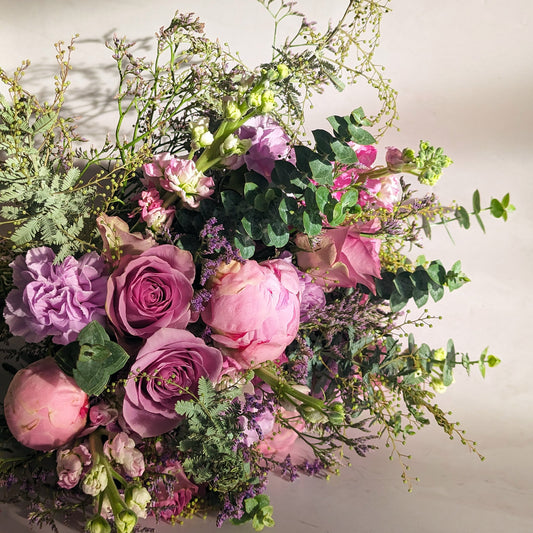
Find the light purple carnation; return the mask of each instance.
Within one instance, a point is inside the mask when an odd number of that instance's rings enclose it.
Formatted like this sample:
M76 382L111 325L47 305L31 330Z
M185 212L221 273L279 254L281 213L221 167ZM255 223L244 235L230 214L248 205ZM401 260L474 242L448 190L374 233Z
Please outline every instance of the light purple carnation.
M13 270L13 280L15 287L7 296L4 317L12 334L23 337L28 342L38 342L49 336L53 336L53 342L65 345L75 340L79 332L93 320L103 322L105 315L105 305L107 275L105 275L105 263L96 252L87 253L78 260L69 255L61 264L53 264L55 253L49 247L38 247L28 251L25 256L20 255L10 265Z
M295 157L294 152L290 145L290 139L281 126L267 115L260 115L249 120L238 130L238 135L240 139L249 139L252 144L248 151L243 155L238 157L231 167L235 169L245 164L249 170L254 170L269 180L276 160L287 160L295 164Z

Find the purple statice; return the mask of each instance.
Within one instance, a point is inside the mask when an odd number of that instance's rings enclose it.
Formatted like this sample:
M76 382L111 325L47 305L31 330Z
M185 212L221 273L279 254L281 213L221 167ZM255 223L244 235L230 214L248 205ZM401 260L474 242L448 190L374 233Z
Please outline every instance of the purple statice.
M311 462L306 459L300 466L300 469L307 474L311 476L315 476L319 475L323 472L324 468L324 463L318 458Z
M61 264L55 264L55 254L52 249L44 246L29 250L25 255L19 255L10 265L13 270L14 289L7 295L4 317L12 334L23 337L28 342L38 342L51 335L53 342L65 345L75 340L79 332L93 320L103 322L105 315L105 305L107 279L105 263L96 252L85 254L79 260L69 255Z
M299 476L297 470L297 466L293 464L289 453L284 460L279 464L281 471L281 476L284 477L293 483Z
M219 266L223 263L228 263L234 261L244 262L239 252L227 239L223 234L224 228L222 224L218 224L217 219L213 217L207 220L199 235L203 243L202 257L201 262L202 266L200 278L200 284L204 286L208 279L215 274Z

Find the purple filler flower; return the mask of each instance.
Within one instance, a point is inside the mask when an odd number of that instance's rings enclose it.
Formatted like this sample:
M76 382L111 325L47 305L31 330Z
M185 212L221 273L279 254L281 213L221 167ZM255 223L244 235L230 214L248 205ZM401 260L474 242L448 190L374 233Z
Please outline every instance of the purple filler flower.
M105 263L95 251L84 255L78 260L69 255L61 264L53 264L55 257L53 250L47 247L40 247L29 250L25 256L20 255L10 265L13 270L13 280L15 287L7 296L4 317L12 334L24 337L27 342L38 342L51 335L55 343L65 345L75 340L79 332L93 320L103 322L105 315L106 282Z

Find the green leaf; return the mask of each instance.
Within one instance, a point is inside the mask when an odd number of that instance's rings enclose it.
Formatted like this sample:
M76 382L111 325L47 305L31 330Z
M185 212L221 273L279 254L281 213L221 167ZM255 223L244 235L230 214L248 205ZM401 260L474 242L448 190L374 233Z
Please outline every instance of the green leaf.
M238 249L243 259L250 259L254 255L255 251L255 242L243 231L236 230L234 237L234 244Z
M322 227L322 219L319 213L317 212L305 210L302 217L304 228L307 235L311 236L320 234Z
M446 386L450 386L453 381L453 369L455 364L456 354L454 344L452 339L449 339L447 344L446 359L444 360L443 371L443 384Z
M77 340L80 345L104 345L107 341L111 341L109 336L101 324L96 321L92 321L80 331L78 335Z
M484 233L486 232L485 227L483 223L481 218L478 213L475 213L475 216L477 221L483 232Z
M359 127L353 126L351 123L348 127L349 132L352 140L358 144L363 145L368 145L375 144L376 140L370 133L363 129Z
M474 214L478 214L481 210L480 195L479 190L476 189L473 195L472 201L473 205L473 210Z
M412 296L414 287L411 280L411 276L409 272L404 271L397 275L394 280L394 285L398 293L404 298L408 299Z
M497 357L493 355L489 355L487 359L488 366L491 368L492 368L500 364L501 362L501 360Z
M358 191L353 189L350 189L343 194L340 201L340 202L345 210L346 209L354 206L357 205L358 199Z
M301 170L307 173L318 183L322 185L333 185L332 165L329 161L325 160L306 146L296 146L294 148L297 160L297 167Z
M34 135L43 133L51 129L54 125L56 121L57 117L57 113L53 112L49 112L41 116L37 119L33 125L32 132Z
M316 203L321 212L324 212L326 204L331 203L332 197L330 191L325 186L321 186L316 189L315 198Z
M396 312L402 309L407 304L408 300L408 298L406 298L396 291L391 294L390 299L390 305L392 312Z
M339 202L333 206L333 210L331 214L331 219L329 213L325 213L328 215L328 221L331 226L337 226L341 224L345 219L346 215L344 211L343 205Z
M446 270L439 259L431 262L427 270L427 274L428 274L432 281L439 285L444 285L446 282Z
M490 205L490 211L492 215L496 218L501 218L505 213L505 209L501 203L496 199L492 199Z
M254 209L250 209L241 219L242 226L248 235L254 240L261 240L263 233L263 228L262 224L263 218L262 214Z
M272 221L267 224L266 228L263 232L263 242L268 246L273 246L277 248L281 248L287 244L289 240L289 233L286 225L281 221Z
M428 239L431 239L431 225L429 220L427 216L421 215L422 221L422 228L424 232L424 233Z
M351 122L359 126L372 126L372 122L368 119L366 118L365 113L362 107L359 107L352 111L350 118Z
M291 197L286 196L281 199L278 208L278 210L281 220L287 224L288 224L290 219L297 213L298 209L298 205L297 200Z
M502 198L501 202L502 206L506 209L509 207L510 199L510 194L508 193Z
M470 218L468 213L466 209L462 206L461 206L456 209L455 214L457 218L460 225L466 229L470 228Z

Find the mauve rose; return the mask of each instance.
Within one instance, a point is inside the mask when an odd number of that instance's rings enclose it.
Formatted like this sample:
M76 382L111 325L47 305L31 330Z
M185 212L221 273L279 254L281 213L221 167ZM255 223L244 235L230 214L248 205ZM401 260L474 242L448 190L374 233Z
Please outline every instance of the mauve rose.
M88 395L78 387L74 380L61 371L51 356L36 362L17 372L10 384L4 400L4 407L6 422L13 436L26 447L42 451L57 449L70 441L85 427L88 410Z
M129 227L127 223L119 217L107 215L103 213L97 217L96 222L99 231L103 242L103 250L102 257L113 266L117 265L121 256L125 254L130 255L137 255L157 245L157 243L153 237L149 235L143 236L140 232L130 233Z
M336 287L354 287L359 283L366 286L375 294L375 278L380 278L380 268L379 251L381 243L380 239L361 236L360 233L374 233L381 227L378 219L361 225L343 226L323 230L323 231L313 246L305 234L296 235L295 242L300 249L296 254L298 265L316 280L315 281L327 290L332 290Z
M148 250L137 256L126 255L122 257L118 266L108 279L106 306L108 317L120 335L129 335L145 339L161 328L185 328L191 318L190 303L193 293L192 283L195 276L195 267L191 253L171 245L159 245Z
M54 264L55 254L52 249L44 246L29 250L25 255L19 255L10 265L13 270L13 280L15 287L7 296L4 312L5 320L12 334L24 337L27 342L38 342L51 335L53 342L65 345L76 340L78 333L93 320L103 322L105 315L104 307L107 277L105 262L94 252L84 255L78 260L69 255L61 264Z
M216 382L222 368L222 355L218 349L206 345L204 341L186 330L163 328L147 339L132 366L132 371L125 387L125 396L123 406L123 418L130 428L143 438L160 435L176 427L183 418L174 411L177 400L189 400L197 391L197 386L201 376ZM141 374L145 374L150 377L137 377Z
M300 305L300 287L297 273L294 267L283 260L278 259L259 264L251 260L241 263L234 261L219 268L216 275L209 281L212 292L212 296L202 314L202 319L212 330L211 338L225 355L235 360L244 367L251 367L268 360L274 360L283 354L284 350L295 338L299 327Z
M158 510L151 513L164 521L171 521L173 517L178 517L187 505L198 492L199 488L187 478L180 463L174 460L171 460L166 463L166 467L160 472L166 474L164 480L158 481L154 489L154 500L151 507Z

